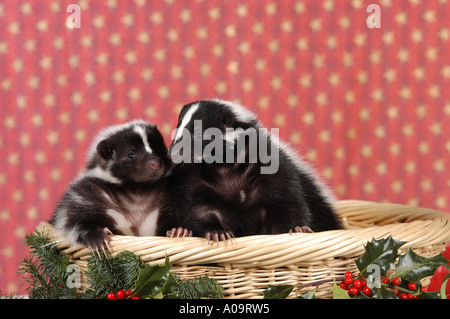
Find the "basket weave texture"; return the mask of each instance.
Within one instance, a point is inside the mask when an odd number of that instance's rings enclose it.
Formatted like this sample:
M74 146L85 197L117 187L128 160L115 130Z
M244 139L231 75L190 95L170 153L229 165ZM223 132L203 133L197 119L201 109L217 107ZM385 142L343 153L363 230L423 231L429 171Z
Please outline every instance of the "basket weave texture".
M224 289L224 297L236 299L261 298L268 284L278 285L286 284L306 286L298 291L294 290L288 297L293 298L297 294L315 290L317 298L328 298L332 296L330 291L331 283L326 283L316 286L309 286L310 283L336 277L342 277L346 271L356 271L354 260L364 252L364 244L371 240L385 238L391 235L394 239L407 242L400 251L410 248L422 255L428 257L443 251L445 242L450 241L450 214L425 208L396 204L372 202L357 200L344 200L336 202L336 208L346 228L345 230L337 230L314 233L300 233L272 235L259 235L236 238L232 241L208 244L206 239L196 237L182 238L118 236L114 235L110 236L110 245L113 256L126 249L140 255L143 260L150 264L163 264L167 254L172 265L171 271L183 279L207 275L221 283ZM42 222L37 229L47 232L53 240L59 240L58 247L69 256L72 262L80 266L82 270L82 291L88 287L85 274L91 251L83 246L72 246L67 242L46 222Z

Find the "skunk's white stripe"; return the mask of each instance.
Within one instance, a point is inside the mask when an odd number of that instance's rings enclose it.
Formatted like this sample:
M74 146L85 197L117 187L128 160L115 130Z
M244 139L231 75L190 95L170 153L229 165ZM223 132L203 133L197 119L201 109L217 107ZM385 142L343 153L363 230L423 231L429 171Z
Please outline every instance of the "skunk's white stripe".
M156 227L159 213L159 209L156 209L144 217L143 221L141 221L138 232L139 232L138 236L154 236L156 233Z
M126 218L123 214L113 209L107 209L106 213L113 219L116 225L116 228L124 234L124 235L129 236L133 235L132 229L132 224Z
M214 101L224 105L228 106L235 116L238 121L248 123L257 120L257 115L252 112L243 106L239 104L229 101L228 101L217 99L212 100Z
M186 126L191 120L193 115L197 110L199 107L199 103L195 103L197 104L192 105L189 109L184 116L180 125L177 129L174 141L176 141L181 138L182 134L183 134L183 130Z
M147 152L151 154L152 152L152 150L149 145L147 137L145 130L141 127L142 126L136 125L133 130L138 134L140 135L143 141L144 147Z
M121 184L121 181L112 175L110 171L102 169L101 167L95 167L95 168L87 170L80 175L83 177L93 177L116 184Z
M65 239L74 245L79 244L77 240L79 236L83 236L87 233L84 231L77 225L71 228L66 227L68 219L68 213L66 209L64 208L60 208L57 213L55 217L55 228L60 234L64 236Z
M102 140L106 139L115 134L121 131L140 125L148 125L150 124L141 119L137 119L139 120L134 120L123 124L119 124L108 127L100 131L94 139L89 148L87 154L87 162L91 162L94 158L97 151L97 146Z

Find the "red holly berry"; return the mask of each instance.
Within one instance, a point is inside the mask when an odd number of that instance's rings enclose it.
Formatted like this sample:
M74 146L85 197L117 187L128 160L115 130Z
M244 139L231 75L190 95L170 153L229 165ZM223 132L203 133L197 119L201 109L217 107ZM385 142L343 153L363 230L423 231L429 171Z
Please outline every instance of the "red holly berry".
M131 295L132 291L131 290L127 290L125 293L126 298L127 297Z
M141 299L139 297L135 296L135 297L130 298L132 299Z
M398 286L401 284L401 279L397 277L392 280L393 285Z
M345 277L348 278L352 278L353 276L352 272L349 271L345 273Z
M352 284L353 282L353 278L349 277L347 277L344 279L344 283L348 285Z
M367 295L365 296L370 296L372 292L371 288L367 287L366 285L362 290L363 294Z
M118 299L122 299L125 298L125 292L123 290L119 290L118 292L117 290L117 297Z
M354 279L353 286L356 287L358 289L360 289L362 287L362 283L361 280L357 279L355 281Z
M358 294L359 290L355 287L351 287L349 290L348 294L349 292L349 294L354 296Z
M403 293L398 297L401 299L408 299L408 298L407 294Z
M428 287L422 287L421 290L421 292L428 292Z
M340 284L340 288L347 290L348 290L348 284L344 283L346 282L341 282Z
M383 281L384 284L389 284L390 282L391 281L387 278L384 278Z
M366 280L361 280L362 286L362 287L366 287L367 285L367 284Z
M408 288L411 290L416 290L417 286L414 282L410 282L408 285Z
M109 292L111 293L108 293L107 298L108 299L117 299L115 294L113 292Z

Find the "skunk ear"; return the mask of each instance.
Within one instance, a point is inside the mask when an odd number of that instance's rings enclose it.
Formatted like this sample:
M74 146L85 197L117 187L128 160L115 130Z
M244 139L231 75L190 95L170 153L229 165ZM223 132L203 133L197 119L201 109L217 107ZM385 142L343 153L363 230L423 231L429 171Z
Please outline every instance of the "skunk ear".
M113 145L107 140L102 140L97 146L97 151L100 156L105 160L109 160L112 159L114 151Z

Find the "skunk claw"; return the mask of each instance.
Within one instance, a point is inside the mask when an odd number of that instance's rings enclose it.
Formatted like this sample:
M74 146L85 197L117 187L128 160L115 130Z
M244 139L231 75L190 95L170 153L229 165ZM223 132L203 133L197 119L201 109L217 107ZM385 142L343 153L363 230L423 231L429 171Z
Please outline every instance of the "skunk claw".
M98 256L101 260L102 259L102 255L100 251L100 249L102 250L104 255L108 258L108 254L105 248L110 252L112 252L112 250L109 244L109 240L107 236L110 235L114 235L108 227L104 227L104 228L99 230L101 231L95 234L90 234L89 238L85 239L84 244L90 249L93 254Z
M189 229L184 229L183 234L182 238L183 237L191 237L192 235L192 231L188 230Z
M172 239L174 232L175 234L176 228L172 228L172 230L168 230L166 233L167 238L168 237L171 237Z
M177 237L183 237L181 238L187 237L191 237L193 234L193 232L188 229L180 227L178 228L172 228L172 229L167 231L166 234L167 237L172 237L170 238Z
M109 241L108 240L104 240L104 242L109 252L112 252L112 249L109 245Z
M205 234L205 238L207 239L209 246L211 240L216 242L218 248L219 246L219 241L223 241L226 248L227 244L227 242L229 239L232 245L233 243L232 237L234 237L233 233L229 231L221 230L215 230L213 231L209 231Z
M289 233L291 236L293 232L298 233L314 233L314 231L308 226L295 226L293 230L291 229L290 228Z
M108 257L107 252L105 250L104 246L101 247L104 254L107 259Z
M95 251L97 255L99 258L100 259L102 259L100 253L97 246L96 248L95 246Z

